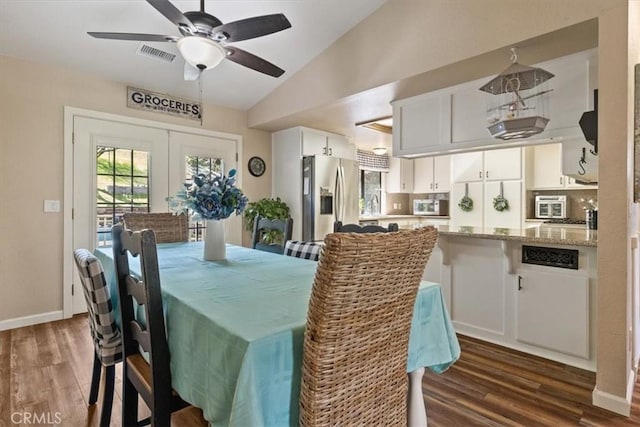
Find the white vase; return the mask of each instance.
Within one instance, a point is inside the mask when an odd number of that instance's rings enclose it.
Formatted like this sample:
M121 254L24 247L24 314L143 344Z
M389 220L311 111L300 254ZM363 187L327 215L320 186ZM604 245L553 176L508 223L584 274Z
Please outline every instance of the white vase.
M226 259L225 232L225 225L223 220L206 220L206 226L204 242L204 260L211 261L220 261Z

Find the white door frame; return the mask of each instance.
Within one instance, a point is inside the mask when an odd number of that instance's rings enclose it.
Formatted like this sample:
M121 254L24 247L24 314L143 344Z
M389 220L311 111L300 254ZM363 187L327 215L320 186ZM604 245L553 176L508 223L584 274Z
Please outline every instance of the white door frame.
M64 139L63 162L64 166L63 209L63 318L70 318L73 314L72 282L73 278L73 233L72 210L74 204L73 195L73 134L75 117L84 117L167 130L232 140L236 142L238 159L243 159L242 146L242 135L226 133L167 123L90 110L66 106L64 106ZM237 183L241 188L243 172L238 160L236 165L237 173Z

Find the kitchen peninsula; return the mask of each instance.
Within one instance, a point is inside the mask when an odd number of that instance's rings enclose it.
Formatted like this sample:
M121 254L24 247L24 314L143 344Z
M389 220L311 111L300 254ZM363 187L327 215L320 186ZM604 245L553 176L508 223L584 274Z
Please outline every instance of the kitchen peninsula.
M544 226L518 229L440 226L437 246L425 270L424 279L442 283L443 293L457 332L581 368L595 371L595 306L597 279L597 231L579 228L548 227Z

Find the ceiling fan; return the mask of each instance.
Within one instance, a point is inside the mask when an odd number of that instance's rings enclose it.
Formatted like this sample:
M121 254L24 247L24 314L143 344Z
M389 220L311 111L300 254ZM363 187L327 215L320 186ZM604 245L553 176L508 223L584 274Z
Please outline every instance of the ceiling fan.
M173 23L177 26L182 36L130 33L88 32L88 34L96 38L136 41L163 42L175 42L185 61L185 68L184 72L185 80L194 80L198 78L201 72L215 67L225 58L239 64L265 74L275 77L282 76L284 70L258 56L236 47L227 45L227 43L240 41L259 37L287 29L292 26L283 13L253 17L224 24L217 18L204 11L204 0L200 0L200 11L191 11L183 13L167 0L145 0L152 6Z

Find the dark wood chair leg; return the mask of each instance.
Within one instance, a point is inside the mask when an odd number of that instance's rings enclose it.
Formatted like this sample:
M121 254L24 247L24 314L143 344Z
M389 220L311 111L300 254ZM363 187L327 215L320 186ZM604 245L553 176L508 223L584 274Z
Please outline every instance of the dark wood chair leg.
M123 369L123 385L122 408L122 425L127 427L138 425L138 394L136 389L127 376L126 369Z
M109 427L112 409L113 398L114 394L115 370L115 366L106 366L105 385L103 397L103 403L100 423L100 427Z
M95 404L97 400L102 366L102 364L94 351L94 355L93 370L92 379L90 388L89 403L91 405Z

